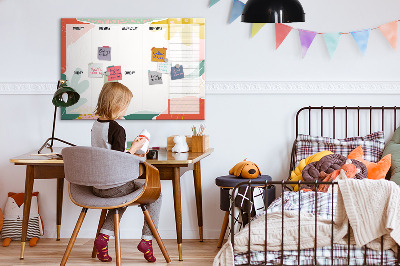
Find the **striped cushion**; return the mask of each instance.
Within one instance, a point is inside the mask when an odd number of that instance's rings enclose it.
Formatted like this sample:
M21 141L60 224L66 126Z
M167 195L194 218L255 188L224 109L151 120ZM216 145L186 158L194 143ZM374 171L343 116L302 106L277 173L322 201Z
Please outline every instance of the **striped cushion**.
M350 152L358 146L361 146L364 152L364 159L371 162L378 162L380 159L385 145L384 140L384 135L383 131L377 131L379 132L372 133L363 137L354 137L342 139L335 139L327 137L314 136L299 134L296 140L296 155L295 159L296 165L303 159L316 153L324 150L328 150L334 153L343 155L347 157Z
M6 220L5 218L1 234L3 239L6 238L10 238L13 240L21 240L22 224L22 218L19 218L15 220ZM28 226L27 239L30 239L34 237L40 238L40 237L39 217L33 217L29 219Z

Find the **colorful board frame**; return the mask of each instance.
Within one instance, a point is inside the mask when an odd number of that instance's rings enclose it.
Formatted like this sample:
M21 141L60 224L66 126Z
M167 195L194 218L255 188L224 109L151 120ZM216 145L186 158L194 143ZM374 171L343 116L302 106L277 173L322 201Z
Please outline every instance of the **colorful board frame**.
M124 118L128 120L203 120L205 116L204 108L205 96L205 18L199 18L106 18L62 18L61 23L61 78L67 80L67 84L76 90L81 96L80 101L72 107L62 108L61 119L65 120L84 119L96 119L97 117L93 114L102 85L110 79L105 74L106 70L113 66L121 66L121 77L116 78L115 82L120 82L127 86L133 92L134 98ZM158 70L158 65L163 57L153 58L152 47L157 51L163 52L166 47L166 57L171 66L168 70L178 65L176 69L172 69L174 74L179 67L183 66L184 77L178 75L171 79L171 71L162 74L162 82L149 82L150 74ZM88 77L91 64L101 65L105 73L102 77ZM98 57L98 47L111 47L111 59L103 60Z

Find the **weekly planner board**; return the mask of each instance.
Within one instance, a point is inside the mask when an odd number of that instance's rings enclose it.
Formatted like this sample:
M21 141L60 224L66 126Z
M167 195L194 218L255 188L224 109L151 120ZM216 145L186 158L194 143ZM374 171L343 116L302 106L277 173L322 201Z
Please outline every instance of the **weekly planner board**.
M61 118L66 120L79 119L97 119L94 113L101 88L107 82L120 82L129 88L133 94L133 99L124 118L130 120L175 120L204 119L205 87L205 18L123 18L119 19L71 18L62 18L61 23L61 31L62 35L61 46L61 79L66 79L68 85L77 91L81 96L79 102L72 106L61 109Z

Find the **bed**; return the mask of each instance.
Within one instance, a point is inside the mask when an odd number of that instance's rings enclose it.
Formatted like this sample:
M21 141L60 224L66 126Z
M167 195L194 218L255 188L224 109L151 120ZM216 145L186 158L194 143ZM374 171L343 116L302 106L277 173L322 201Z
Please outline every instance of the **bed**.
M233 218L231 229L230 238L214 261L214 265L374 265L400 265L400 252L393 252L398 246L388 249L386 238L380 236L379 248L365 245L361 246L355 245L354 232L350 233L351 228L348 222L345 236L338 241L334 232L334 216L342 213L343 205L337 205L338 197L342 204L343 200L337 193L338 181L324 182L319 181L311 182L294 181L290 179L283 181L268 181L264 183L248 181L237 185L232 193L241 186L245 185L252 186L264 185L264 189L271 185L281 187L282 193L268 208L264 213L255 217L238 233L234 233ZM317 150L329 149L346 154L360 144L372 152L366 156L373 157L379 161L384 145L384 136L390 136L397 126L397 107L334 107L309 107L300 108L296 115L296 139L293 145L291 156L289 176L301 160ZM320 185L326 185L332 188L329 193L322 193L317 190ZM305 185L309 185L313 188L306 192L293 189ZM312 147L300 144L305 140L314 143ZM229 249L233 250L233 256L229 259L229 253L222 253ZM231 217L235 216L232 199ZM324 141L323 147L315 144ZM341 136L345 142L337 141ZM276 237L270 231L276 231ZM267 188L265 192L268 196Z

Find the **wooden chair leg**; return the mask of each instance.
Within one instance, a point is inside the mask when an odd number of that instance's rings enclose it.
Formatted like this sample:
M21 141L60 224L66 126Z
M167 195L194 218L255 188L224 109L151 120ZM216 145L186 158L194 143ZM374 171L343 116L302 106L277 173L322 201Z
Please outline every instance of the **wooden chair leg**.
M87 212L87 208L82 208L82 210L77 222L74 230L71 237L65 252L61 262L60 265L63 266L65 265L71 252L73 246L78 234L84 219Z
M105 221L105 218L107 213L107 209L103 209L100 216L98 227L96 235L96 236L95 240L97 238L103 225ZM94 245L93 244L92 257L92 258L96 258L97 252L97 251Z
M116 261L116 265L119 266L121 265L121 254L120 239L120 235L119 218L119 214L118 209L115 209L114 220L114 225L115 243Z
M229 211L226 211L225 214L223 222L221 229L219 240L217 246L217 248L221 248L223 240L224 240L224 238L228 224L229 220Z
M141 207L145 217L145 219L151 230L153 235L155 238L164 257L167 263L170 263L171 261L171 260L167 251L164 245L156 227L152 219L150 214L145 205L140 205L140 207Z

